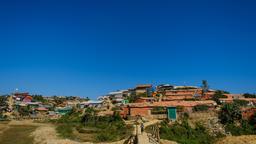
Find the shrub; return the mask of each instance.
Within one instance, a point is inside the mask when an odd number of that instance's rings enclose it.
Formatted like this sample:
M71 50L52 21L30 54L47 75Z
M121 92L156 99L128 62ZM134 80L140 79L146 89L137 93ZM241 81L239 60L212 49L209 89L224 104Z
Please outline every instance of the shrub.
M244 100L235 99L233 102L233 103L238 105L239 106L246 106L250 103L248 101Z
M205 105L198 105L194 107L193 106L193 111L197 112L198 111L207 111L209 108L209 106Z
M169 125L165 122L161 123L160 134L161 138L175 141L179 143L186 144L209 144L214 142L216 138L210 135L209 134L205 127L199 123L196 124L195 128L193 128L189 125L187 120L185 119L180 123L177 122L171 126L167 126Z
M238 105L234 103L228 103L223 105L219 114L219 118L222 124L233 123L235 122L233 121L240 120L242 119L242 115L240 109Z
M255 94L246 93L242 95L246 98L256 98L256 94Z

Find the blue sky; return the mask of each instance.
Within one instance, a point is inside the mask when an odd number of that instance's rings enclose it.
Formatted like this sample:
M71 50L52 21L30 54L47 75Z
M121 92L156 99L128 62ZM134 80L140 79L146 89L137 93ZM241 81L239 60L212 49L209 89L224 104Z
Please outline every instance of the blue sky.
M72 0L22 0L0 0L0 7L0 94L10 93L16 88L25 91L47 95L73 95L88 96L94 98L113 90L129 88L141 83L150 83L154 84L169 83L179 85L195 85L200 86L201 80L206 79L211 88L222 89L236 93L249 92L256 92L256 66L255 62L256 46L256 16L255 1L243 0L168 0L164 1L158 0L154 1L148 0Z

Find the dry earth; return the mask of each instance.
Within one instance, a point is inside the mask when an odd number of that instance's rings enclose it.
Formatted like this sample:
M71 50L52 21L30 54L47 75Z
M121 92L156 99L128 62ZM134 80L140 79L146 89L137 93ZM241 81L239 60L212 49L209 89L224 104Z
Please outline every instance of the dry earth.
M90 142L78 142L71 140L67 139L63 139L59 137L58 136L54 125L45 123L34 123L33 121L29 120L24 120L22 121L10 121L9 123L3 124L0 125L0 133L7 129L11 126L14 125L19 126L37 126L37 127L30 135L32 138L33 136L33 144L94 144ZM99 144L123 144L125 140L121 140L121 141L109 143L96 143Z
M256 144L256 135L245 135L241 136L228 136L218 141L216 144Z

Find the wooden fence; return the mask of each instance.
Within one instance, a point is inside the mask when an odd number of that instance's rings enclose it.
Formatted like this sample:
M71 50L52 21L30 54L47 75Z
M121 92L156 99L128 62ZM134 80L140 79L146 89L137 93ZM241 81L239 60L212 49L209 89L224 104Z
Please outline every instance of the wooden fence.
M159 128L158 124L153 125L149 126L148 130L148 134L149 142L153 144L160 144L160 139Z

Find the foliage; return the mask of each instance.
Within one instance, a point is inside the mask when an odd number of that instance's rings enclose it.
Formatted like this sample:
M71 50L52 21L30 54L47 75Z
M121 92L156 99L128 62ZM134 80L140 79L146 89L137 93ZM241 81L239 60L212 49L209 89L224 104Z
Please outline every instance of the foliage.
M226 103L228 104L224 104L221 108L220 115L219 113L219 118L222 124L233 123L237 120L241 120L242 118L242 116L239 105L238 105L234 103Z
M31 112L31 111L28 106L24 106L26 107L20 107L18 110L18 111L21 116L28 116Z
M207 111L209 108L209 106L205 105L198 105L194 107L193 106L193 111L197 112L198 111Z
M33 101L42 102L43 103L47 102L46 98L45 100L44 97L41 95L32 95Z
M73 110L69 113L61 117L57 122L58 126L56 130L57 130L60 135L61 136L73 139L76 139L76 135L74 135L74 130L77 130L78 132L85 133L91 133L89 134L95 133L94 136L95 137L94 141L97 142L114 141L122 139L128 135L129 133L129 129L125 124L120 116L118 112L116 112L111 116L97 116L97 112L98 111L93 108L86 108L83 116L80 116L80 113L74 110Z
M255 94L246 93L242 95L246 98L256 98L256 94Z
M74 138L73 129L74 125L72 124L66 123L62 123L64 124L58 124L58 127L57 125L56 130L61 137L66 138L72 138L70 139Z
M202 95L204 96L205 93L209 90L209 86L207 80L203 80L202 83Z
M128 98L127 96L127 100L131 103L133 103L140 97L138 96L134 93L132 93Z
M162 139L166 139L175 141L179 143L186 144L210 144L214 142L216 138L210 135L209 134L207 130L202 124L198 123L196 124L195 128L193 128L189 125L187 120L185 119L180 123L177 122L170 126L165 122L162 122L161 125L160 132L160 136Z
M234 98L233 103L238 105L239 106L243 106L243 107L248 105L250 103L248 101L244 100L235 99Z
M4 117L2 116L3 112L7 111L8 107L8 105L6 101L7 101L7 96L0 96L0 117Z
M185 107L183 106L177 106L176 108L178 112L180 112L184 111Z
M240 125L235 125L234 123L230 123L226 124L225 129L226 131L231 133L231 134L236 136L243 135L251 135L256 134L256 131L253 125L249 125L251 124L249 122L245 120L241 120Z
M166 114L167 112L167 110L163 107L155 107L151 110L151 114Z
M80 113L78 112L74 109L71 110L71 111L64 115L56 121L59 123L76 123L81 121Z
M222 98L227 98L227 96L223 95L228 93L228 92L220 90L219 90L215 91L215 92L212 98L219 106L221 103L219 99Z
M53 97L54 101L57 106L61 104L65 101L65 98L54 96Z

